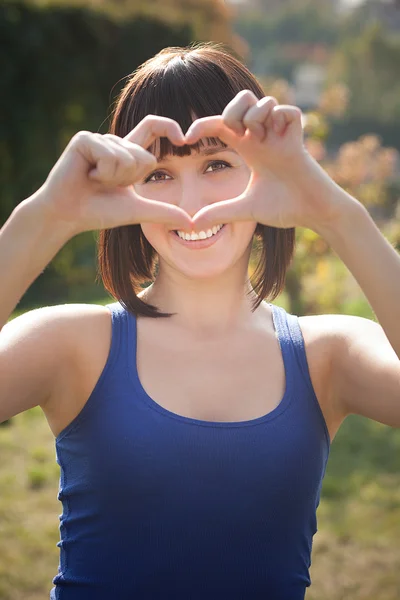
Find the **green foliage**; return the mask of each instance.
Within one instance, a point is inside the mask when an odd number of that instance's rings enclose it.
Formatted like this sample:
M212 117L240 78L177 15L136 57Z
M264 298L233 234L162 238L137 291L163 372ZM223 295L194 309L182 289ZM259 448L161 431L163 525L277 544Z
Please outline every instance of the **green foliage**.
M241 54L246 54L247 50L246 44L233 32L231 22L232 12L224 1L218 0L92 0L90 4L90 10L96 13L121 24L134 20L156 21L163 22L167 27L171 26L174 30L178 27L187 27L193 40L213 40L227 44L233 48ZM65 8L88 9L88 0L25 0L25 5L47 9L61 9ZM16 0L2 0L8 4L14 4Z
M47 479L46 473L43 469L38 466L29 468L27 473L28 477L29 484L32 489L35 489L43 487Z
M399 147L400 121L400 85L398 75L398 66L400 62L400 35L394 26L391 32L387 26L390 21L389 2L372 1L363 3L349 14L338 11L334 2L319 0L257 0L252 10L240 12L235 23L236 30L249 44L252 55L251 68L261 75L281 77L292 81L296 67L304 62L326 66L328 87L337 82L343 83L349 88L350 98L344 124L337 123L339 130L342 124L343 135L336 138L341 142L366 132L368 127L373 126L372 131L384 134L388 144ZM391 134L390 128L396 124L398 128ZM392 14L397 17L393 1Z
M2 194L0 218L4 221L15 204L35 191L45 180L50 169L73 135L80 129L105 132L108 109L126 77L141 63L162 48L169 45L185 45L190 42L191 33L187 27L168 25L158 20L141 17L122 23L116 23L105 16L80 8L71 7L40 9L17 3L0 5L0 45L2 89L8 92L0 95L1 114L8 117L2 121L1 137L1 155L6 159L0 161L0 179Z
M389 35L381 23L374 22L366 24L364 29L355 37L349 34L343 38L342 43L337 47L328 70L327 85L339 80L347 85L349 90L351 99L347 113L348 118L364 119L377 116L379 121L385 124L400 122L400 85L398 75L400 60L400 35Z
M322 44L331 48L338 42L339 34L337 18L331 3L326 3L319 0L296 0L296 2L280 2L271 7L269 3L257 10L239 15L235 23L236 30L249 44L252 55L250 67L258 73L291 79L296 66L305 61L304 51L315 44Z
M191 29L185 24L165 23L155 18L141 16L122 22L113 21L109 16L82 8L65 6L42 9L17 2L0 4L0 73L3 92L0 96L0 110L3 117L0 121L0 186L1 190L0 223L4 223L17 203L28 197L42 185L52 167L73 135L80 130L107 132L108 112L126 77L140 64L164 47L189 44L192 38ZM78 290L92 300L102 294L102 289L95 281L95 257L93 235L88 233L76 237L68 243L31 287L21 302L20 308L36 304L55 303L75 300Z

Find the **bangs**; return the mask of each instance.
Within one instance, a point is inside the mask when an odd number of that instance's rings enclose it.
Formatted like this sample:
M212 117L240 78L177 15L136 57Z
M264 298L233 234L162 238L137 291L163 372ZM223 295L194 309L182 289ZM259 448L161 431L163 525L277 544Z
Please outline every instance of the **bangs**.
M248 81L240 82L238 75L229 77L217 62L192 54L177 54L165 64L158 65L149 70L144 68L144 73L136 72L126 87L127 96L122 103L124 109L119 116L115 115L114 120L118 125L113 132L122 137L126 135L147 115L151 114L170 118L178 123L185 135L194 119L222 114L227 104L243 89L249 89ZM162 137L146 148L161 161L166 155L187 156L193 151L199 152L204 145L227 147L219 138L206 138L206 145L203 139L192 145L174 146L166 137ZM251 90L260 98L264 96L261 87L257 86Z

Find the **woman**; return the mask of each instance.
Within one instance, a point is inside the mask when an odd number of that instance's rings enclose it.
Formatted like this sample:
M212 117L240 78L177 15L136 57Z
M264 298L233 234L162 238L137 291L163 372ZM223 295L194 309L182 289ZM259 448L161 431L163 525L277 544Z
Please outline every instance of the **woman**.
M0 421L40 404L55 436L63 510L60 527L60 564L51 593L52 599L244 599L303 600L310 578L312 539L317 530L316 514L331 441L348 413L360 414L395 427L400 427L400 259L361 204L332 181L303 147L301 111L267 96L241 61L218 45L202 44L187 48L167 48L139 68L128 81L116 102L110 135L81 132L72 139L42 187L15 209L0 234L1 300ZM298 317L269 302L279 295L294 251L294 230L298 226L311 228L326 239L358 280L381 324L357 317L338 315ZM81 231L100 229L99 262L101 277L116 301L106 307L81 304L47 307L29 312L4 325L23 293L67 241ZM253 286L248 279L248 266L254 239L262 247Z

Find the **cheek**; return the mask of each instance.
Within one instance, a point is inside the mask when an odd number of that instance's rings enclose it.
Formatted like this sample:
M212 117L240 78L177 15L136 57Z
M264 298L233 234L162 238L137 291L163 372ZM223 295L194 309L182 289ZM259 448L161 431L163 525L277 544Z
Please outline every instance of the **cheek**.
M164 243L166 238L167 232L163 224L143 223L145 224L141 224L141 228L144 235L151 246L158 252L160 247Z
M243 252L248 248L249 244L252 244L253 237L258 223L247 221L245 222L237 222L233 224L235 237L240 240L239 244L241 248L240 247L240 251Z

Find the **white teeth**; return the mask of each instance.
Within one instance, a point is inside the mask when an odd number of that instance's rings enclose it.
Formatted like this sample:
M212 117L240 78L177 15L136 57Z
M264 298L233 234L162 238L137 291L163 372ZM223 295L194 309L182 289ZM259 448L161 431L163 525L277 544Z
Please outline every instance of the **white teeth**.
M222 227L223 225L219 225L215 226L211 229L209 229L205 232L206 231L200 231L198 234L194 232L188 233L181 231L177 231L178 236L183 239L190 241L191 240L195 241L193 240L205 239L211 237L217 233Z

